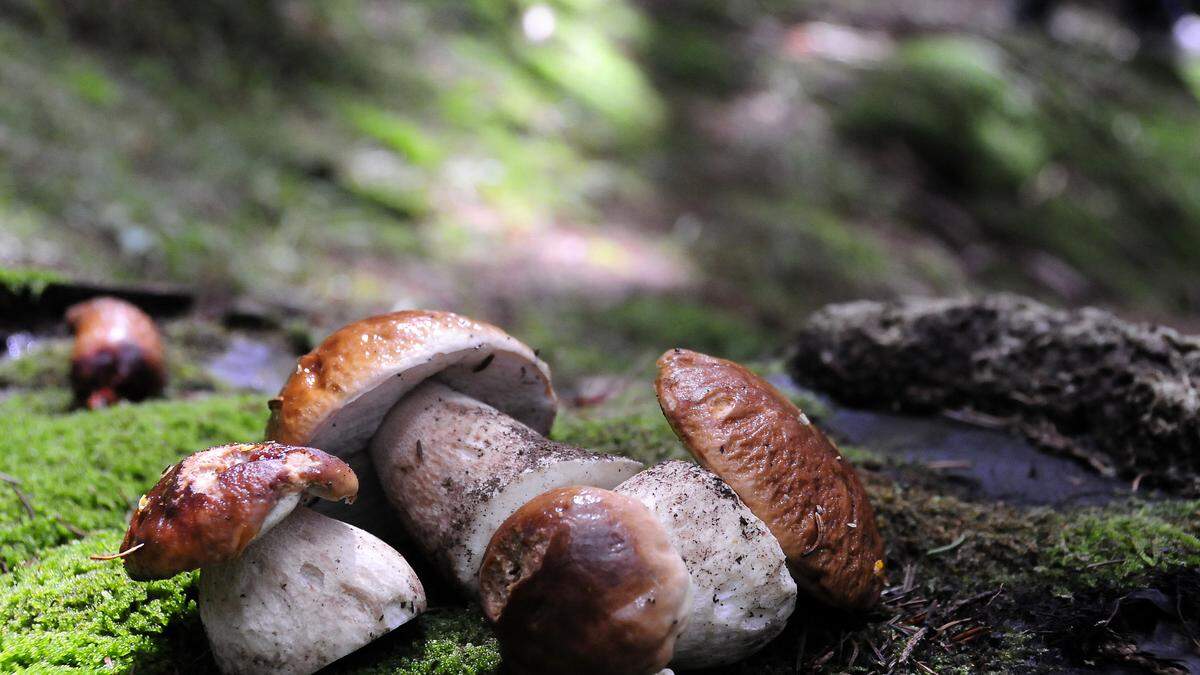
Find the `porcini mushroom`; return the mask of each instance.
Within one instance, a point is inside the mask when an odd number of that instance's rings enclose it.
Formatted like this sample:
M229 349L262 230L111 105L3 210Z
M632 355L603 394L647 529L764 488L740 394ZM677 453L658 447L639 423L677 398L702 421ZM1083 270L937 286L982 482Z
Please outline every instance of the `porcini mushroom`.
M267 436L279 441L310 445L344 457L358 468L368 447L380 484L418 545L462 591L471 594L478 589L478 572L484 549L496 528L524 502L551 488L575 484L612 488L642 467L634 460L593 453L545 440L558 406L546 365L526 346L497 327L447 312L411 310L368 318L340 328L302 359L273 404Z
M114 297L99 297L71 306L65 314L74 334L70 378L77 405L86 405L90 410L105 407L124 399L136 402L161 394L166 381L162 344L158 329L151 318L134 305Z
M502 524L488 546L480 572L480 596L485 616L493 622L507 666L518 673L642 674L660 671L671 658L677 637L686 625L691 592L688 572L663 529L646 507L632 498L607 490L576 486L551 490L526 503Z
M139 580L166 578L186 570L201 568L199 587L200 614L215 658L224 673L312 673L408 621L426 608L422 584L401 555L369 533L297 506L305 494L330 500L353 500L359 484L346 463L319 450L273 443L224 445L193 454L165 471L155 487L138 501L119 554L130 577Z
M435 562L468 592L477 588L479 567L490 538L505 519L529 500L550 489L567 485L614 486L640 469L641 464L627 458L597 454L549 440L492 407L432 380L412 391L388 414L371 443L371 454L386 491L393 497L410 533Z
M688 569L694 593L687 625L677 641L671 665L682 669L705 668L737 662L766 645L784 629L795 606L797 591L778 541L723 480L693 463L668 461L643 471L618 486L614 491L638 499L655 515Z
M675 432L702 465L722 478L776 537L801 588L819 600L837 608L866 609L877 604L883 583L883 545L870 503L856 473L833 443L790 401L767 382L737 363L681 349L667 351L658 361L657 392L661 408Z

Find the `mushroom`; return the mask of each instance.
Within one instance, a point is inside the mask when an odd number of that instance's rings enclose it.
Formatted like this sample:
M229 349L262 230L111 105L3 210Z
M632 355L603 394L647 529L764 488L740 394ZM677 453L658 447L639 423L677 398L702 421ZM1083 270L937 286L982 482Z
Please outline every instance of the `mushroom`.
M419 580L401 555L368 533L297 505L305 494L329 500L353 500L358 488L357 478L344 462L319 450L271 443L225 445L198 452L165 470L157 485L140 499L119 552L129 576L136 580L167 578L185 570L201 568L199 587L200 616L219 667L225 673L265 672L307 674L319 669L410 620L425 609L425 593Z
M303 358L273 403L267 436L277 441L309 445L343 457L357 469L364 467L367 449L382 488L416 542L456 586L469 595L478 590L478 572L483 552L496 528L524 502L549 489L577 483L611 488L642 468L635 460L593 453L545 439L558 407L547 367L531 349L497 327L447 312L410 310L369 318L342 327Z
M651 511L663 527L690 574L694 595L687 625L677 641L671 666L684 669L705 668L737 662L766 645L784 629L795 606L797 591L778 541L723 480L706 470L689 462L669 461L643 471L616 487L615 492L638 499Z
M635 499L604 489L575 486L548 491L525 504L503 522L488 546L480 572L480 596L484 613L494 625L507 666L518 673L644 674L660 671L671 657L677 637L686 625L691 592L688 571L662 528L651 513Z
M77 405L86 405L90 410L112 405L122 399L138 401L161 394L166 380L162 345L158 329L148 315L130 303L111 297L99 297L71 306L66 313L66 318L74 333L70 378Z
M776 537L800 588L828 605L848 609L868 609L877 604L883 583L883 545L868 498L854 470L831 441L790 401L767 382L737 363L681 349L667 351L658 361L657 392L661 408L674 431L702 465L722 478Z

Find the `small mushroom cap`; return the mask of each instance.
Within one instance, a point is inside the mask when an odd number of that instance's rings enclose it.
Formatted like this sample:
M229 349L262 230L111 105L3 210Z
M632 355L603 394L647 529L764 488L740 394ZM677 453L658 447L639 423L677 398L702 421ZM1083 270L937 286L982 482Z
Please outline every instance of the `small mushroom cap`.
M548 368L529 347L492 325L445 311L408 310L367 318L338 329L303 358L276 398L272 400L266 437L280 442L318 447L340 457L363 451L387 412L404 395L423 380L435 376L453 388L497 408L540 433L547 434L557 411L557 398L551 386Z
M677 348L659 358L656 386L661 409L675 432L701 464L725 480L777 538L800 587L827 604L848 609L865 609L876 605L883 585L883 543L876 526L874 513L857 474L833 443L790 401L767 382L737 363Z
M303 493L331 500L354 500L359 482L351 469L341 460L316 449L290 446L270 442L258 444L232 444L197 452L165 470L158 483L140 499L120 549L128 576L137 580L168 578L180 572L236 559L250 542L271 528L298 504Z
M567 487L546 492L527 503L506 520L491 540L480 572L481 600L484 612L495 627L507 665L518 673L640 674L657 672L670 661L676 639L685 626L690 603L691 587L687 569L654 516L639 501L607 490L585 487Z
M71 381L78 402L96 408L115 403L122 398L137 401L161 393L166 380L162 341L157 327L149 316L132 304L116 298L104 296L78 303L67 309L66 318L75 336L71 361Z

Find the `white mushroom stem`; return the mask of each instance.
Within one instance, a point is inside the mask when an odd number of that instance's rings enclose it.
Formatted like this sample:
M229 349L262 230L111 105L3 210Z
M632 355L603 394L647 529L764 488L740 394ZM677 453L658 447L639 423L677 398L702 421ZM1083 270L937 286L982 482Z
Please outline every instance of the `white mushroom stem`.
M694 594L687 626L676 643L671 666L684 669L705 668L737 662L766 645L783 630L795 606L797 591L778 541L724 481L707 470L688 462L670 461L645 470L618 486L615 491L643 502L665 528L671 542L681 556L691 577Z
M234 561L202 569L199 584L199 612L220 670L225 673L275 673L299 675L311 674L414 618L425 610L427 597L418 578L402 556L381 541L359 529L300 507L250 546Z
M438 382L428 380L401 399L385 418L371 442L370 453L384 489L412 535L445 574L463 590L473 595L479 590L478 574L488 542L504 520L532 498L554 488L575 485L611 488L640 470L641 464L631 459L595 453L548 440L518 421L488 405Z

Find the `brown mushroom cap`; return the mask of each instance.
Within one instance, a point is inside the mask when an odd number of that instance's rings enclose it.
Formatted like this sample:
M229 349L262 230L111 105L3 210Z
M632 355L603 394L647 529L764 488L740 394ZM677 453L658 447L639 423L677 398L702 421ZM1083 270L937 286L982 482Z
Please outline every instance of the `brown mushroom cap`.
M638 500L606 490L586 487L567 487L546 492L527 503L505 521L490 542L480 573L480 596L485 614L495 626L506 662L515 672L538 673L546 672L614 674L658 672L671 658L676 640L685 625L690 603L690 579L683 562L654 516Z
M530 348L497 327L448 312L409 310L362 319L337 330L298 362L297 368L270 405L272 412L267 431L268 438L285 443L309 445L342 457L363 451L382 420L395 403L421 381L435 376L456 390L491 405L544 435L550 430L558 403L550 382L549 370Z
M316 449L270 443L218 446L196 453L165 470L158 483L140 499L120 549L128 575L135 580L166 578L187 570L224 562L237 557L253 539L265 532L296 506L304 493L330 500L352 500L358 491L358 479L344 462Z
M137 401L160 394L166 381L162 343L158 329L151 318L134 305L114 297L99 297L70 306L66 313L66 318L75 336L71 360L71 380L77 402L94 409L115 403L122 398Z
M659 358L656 385L660 405L672 428L701 464L725 480L777 538L800 587L830 605L851 609L869 608L877 604L883 583L883 544L876 525L872 507L855 471L832 442L789 400L768 383L737 363L677 348Z

